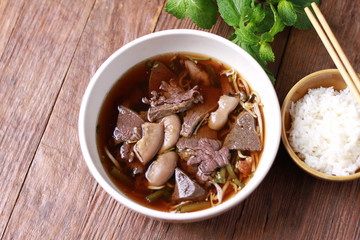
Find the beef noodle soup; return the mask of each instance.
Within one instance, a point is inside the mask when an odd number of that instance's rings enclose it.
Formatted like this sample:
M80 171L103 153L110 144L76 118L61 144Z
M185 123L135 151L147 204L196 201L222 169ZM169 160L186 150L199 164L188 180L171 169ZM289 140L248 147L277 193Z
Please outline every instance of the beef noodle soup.
M215 59L194 54L174 53L154 57L138 64L128 71L114 86L104 101L98 120L97 130L97 144L102 163L109 176L122 192L130 198L143 205L157 210L177 213L196 211L216 206L232 197L244 187L254 174L259 163L263 147L264 129L261 100L239 73Z

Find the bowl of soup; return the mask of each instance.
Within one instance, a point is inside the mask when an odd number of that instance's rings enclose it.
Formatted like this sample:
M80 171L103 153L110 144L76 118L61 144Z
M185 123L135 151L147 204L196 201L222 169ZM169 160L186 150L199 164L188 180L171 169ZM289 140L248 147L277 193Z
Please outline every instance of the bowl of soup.
M246 199L259 185L270 169L277 154L281 133L280 107L272 84L260 65L245 51L226 39L210 33L194 30L168 30L150 34L139 38L125 45L109 57L99 68L89 83L82 101L79 118L79 139L85 161L95 179L113 198L134 211L155 219L173 222L192 222L207 219L226 212Z

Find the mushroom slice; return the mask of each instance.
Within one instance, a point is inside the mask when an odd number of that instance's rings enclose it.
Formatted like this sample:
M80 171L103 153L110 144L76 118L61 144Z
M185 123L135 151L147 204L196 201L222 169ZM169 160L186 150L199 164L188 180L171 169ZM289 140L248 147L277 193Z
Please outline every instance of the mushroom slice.
M166 183L170 178L173 174L177 163L178 156L176 152L172 151L159 155L157 159L151 163L145 175L150 184L150 186L160 186Z
M163 124L159 123L151 123L147 122L143 124L142 125L142 131L143 137L136 143L134 147L134 151L142 164L145 165L156 155L160 148L163 142L164 134L164 129Z
M162 119L161 122L164 126L164 140L162 145L158 153L162 153L167 150L175 146L180 134L181 126L180 118L175 114L174 114L167 116Z
M228 118L228 115L236 108L239 103L239 102L238 98L230 96L224 95L222 95L219 100L218 103L218 109L214 112L211 113L209 118L208 125L211 129L215 130L219 130L224 127Z

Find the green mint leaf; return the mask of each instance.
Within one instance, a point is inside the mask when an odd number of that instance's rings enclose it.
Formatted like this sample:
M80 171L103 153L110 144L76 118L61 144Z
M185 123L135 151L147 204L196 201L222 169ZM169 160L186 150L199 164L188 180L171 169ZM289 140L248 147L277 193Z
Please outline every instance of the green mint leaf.
M220 15L221 15L225 22L231 26L236 27L243 24L240 24L247 21L250 19L252 12L251 6L253 2L253 0L217 0L217 3Z
M215 23L217 19L217 9L216 7L211 1L207 0L188 0L187 2L186 9L187 13L192 21L198 26L201 28L207 29L211 29L211 28Z
M283 21L284 24L288 26L292 26L296 23L297 17L297 15L291 2L285 0L281 0L278 5L277 9L280 16Z
M218 9L221 16L226 23L231 26L236 27L239 25L240 21L240 11L236 6L233 0L217 0Z
M266 68L264 68L264 69L267 74L273 85L275 85L276 79L272 73Z
M271 28L274 24L274 15L271 9L267 7L262 6L262 8L264 11L265 12L265 16L263 20L258 24L257 23L256 31L257 33L262 34L262 33L270 31Z
M234 4L236 8L239 13L243 13L242 12L245 7L251 7L251 5L253 1L251 0L233 0Z
M262 34L261 37L261 42L273 42L274 40L274 38L270 33L266 32Z
M254 23L259 23L264 20L264 19L266 15L265 10L263 9L261 4L256 4L253 8L252 16L250 20Z
M240 42L251 45L256 45L259 43L260 39L250 28L243 26L241 28L237 28L235 31L236 36L242 41Z
M251 55L261 66L261 67L266 68L266 61L265 61L260 57L259 52L259 47L255 47L245 43L240 43L240 47L241 47Z
M267 3L271 4L275 4L279 2L281 0L266 0Z
M251 46L247 44L243 43L236 37L236 38L232 41L238 45L250 54L260 65L264 70L270 79L273 85L274 83L275 85L276 80L272 73L269 71L266 65L268 63L261 58L259 53L260 49L259 46Z
M235 44L239 45L237 42L237 37L235 33L233 33L229 38L229 40L235 43Z
M249 22L246 26L246 27L249 31L254 32L257 36L256 31L256 24L252 22Z
M241 21L244 22L249 22L251 20L253 12L253 9L250 7L247 6L243 8L241 12Z
M274 41L274 36L285 28L285 26L293 26L300 29L307 29L313 28L304 11L304 7L309 5L313 2L319 4L319 0L167 0L165 7L165 11L179 18L185 19L187 15L196 24L200 27L210 29L217 20L217 10L228 25L234 27L235 31L230 37L230 40L246 50L262 67L268 75L273 84L275 83L275 78L267 68L267 61L275 61L275 56L269 43Z
M259 54L262 59L266 61L273 62L275 61L275 56L270 45L270 44L264 42L260 44Z
M180 19L185 19L186 17L186 4L188 0L168 0L165 6L165 11L171 14L177 18Z
M273 36L274 36L278 33L282 31L284 31L283 30L285 26L280 17L274 6L271 3L270 6L274 16L274 24L270 30L269 33Z
M307 6L310 6L312 2L317 2L315 3L319 5L319 0L288 0L294 4L299 5L297 6L302 6L303 8Z
M303 8L304 7L294 6L294 9L297 15L297 20L294 25L294 27L295 27L302 30L311 29L313 28L313 26L307 16Z

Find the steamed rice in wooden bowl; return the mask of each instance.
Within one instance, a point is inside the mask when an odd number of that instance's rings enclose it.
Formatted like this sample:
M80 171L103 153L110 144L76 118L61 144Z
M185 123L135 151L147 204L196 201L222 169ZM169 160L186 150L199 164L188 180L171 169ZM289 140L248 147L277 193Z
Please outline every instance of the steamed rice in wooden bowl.
M282 139L285 147L291 157L298 166L311 175L322 179L334 181L345 181L360 178L360 106L352 95L338 70L334 69L329 69L316 72L307 76L299 81L289 92L285 99L281 110L282 124Z

